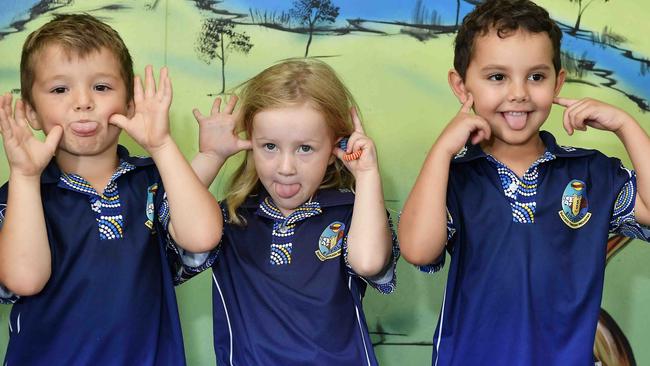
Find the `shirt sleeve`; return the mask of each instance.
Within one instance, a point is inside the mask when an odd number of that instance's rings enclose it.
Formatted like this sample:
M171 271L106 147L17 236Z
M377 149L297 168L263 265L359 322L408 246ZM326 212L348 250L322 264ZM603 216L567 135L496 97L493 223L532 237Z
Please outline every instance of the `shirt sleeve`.
M385 268L377 275L370 277L363 277L356 274L348 262L348 257L347 234L344 238L343 243L343 251L345 264L348 271L351 275L356 276L362 279L372 287L379 291L380 293L387 294L391 293L395 290L397 277L396 274L396 265L400 255L398 240L394 228L390 215L387 212L389 226L391 233L392 248L391 253L391 257Z
M609 226L609 232L613 234L619 234L628 237L646 241L650 241L650 228L637 222L634 213L634 208L637 192L636 173L622 166L617 174L623 175L625 182L617 195L612 211L612 215Z
M415 266L422 272L429 273L433 273L437 272L444 267L446 255L446 250L444 250L435 261L429 264L421 266ZM450 242L456 233L456 229L454 225L454 221L450 212L448 208L446 209L447 215L447 224L446 222L447 230L447 242L445 246Z
M207 252L194 253L185 250L175 242L169 233L168 227L170 219L169 208L169 204L165 192L162 202L158 211L158 216L161 224L164 228L166 254L168 259L172 275L174 285L178 285L192 278L212 266L217 257L221 243L214 249ZM224 224L226 220L226 213L222 206L222 212L224 216Z
M12 304L16 302L19 298L18 296L14 294L1 284L0 285L0 304ZM0 231L4 221L5 216L6 204L0 204Z

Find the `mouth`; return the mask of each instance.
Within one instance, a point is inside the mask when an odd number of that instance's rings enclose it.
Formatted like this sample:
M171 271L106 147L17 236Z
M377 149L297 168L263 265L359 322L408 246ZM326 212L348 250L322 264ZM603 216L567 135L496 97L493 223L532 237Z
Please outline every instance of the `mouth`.
M501 114L510 128L514 130L523 130L526 126L527 119L529 112L525 111L507 111L505 112L501 112Z
M97 122L89 121L78 121L70 123L70 129L74 135L82 137L86 137L94 135L97 131L99 125Z
M300 189L301 185L299 183L289 184L285 184L277 182L275 182L274 187L275 192L279 197L283 199L287 199L292 197L297 194Z

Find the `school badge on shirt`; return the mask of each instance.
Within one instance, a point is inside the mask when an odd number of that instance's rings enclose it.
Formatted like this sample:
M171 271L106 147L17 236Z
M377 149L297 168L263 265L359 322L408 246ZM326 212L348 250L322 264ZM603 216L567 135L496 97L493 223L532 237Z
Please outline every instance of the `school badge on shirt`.
M342 245L345 234L345 225L340 222L336 221L328 225L328 226L322 233L318 242L318 250L314 252L318 258L323 261L337 257L341 254Z
M158 184L154 184L149 186L147 190L147 199L146 212L147 220L144 224L151 230L153 229L154 213L155 208L154 203L156 193L158 188Z
M581 227L587 223L591 216L591 214L588 210L587 188L585 183L579 180L571 180L567 185L564 191L562 199L562 210L558 212L564 223L571 228L576 229Z

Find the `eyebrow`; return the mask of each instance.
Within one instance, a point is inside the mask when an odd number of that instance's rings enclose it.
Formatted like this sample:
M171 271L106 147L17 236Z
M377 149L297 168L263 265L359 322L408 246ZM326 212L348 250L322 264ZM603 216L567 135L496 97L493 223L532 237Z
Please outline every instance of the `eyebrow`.
M494 64L490 64L481 68L482 71L491 70L506 70L509 68L508 67L501 65ZM551 66L547 64L539 64L529 68L529 70L541 70L545 71L552 70Z

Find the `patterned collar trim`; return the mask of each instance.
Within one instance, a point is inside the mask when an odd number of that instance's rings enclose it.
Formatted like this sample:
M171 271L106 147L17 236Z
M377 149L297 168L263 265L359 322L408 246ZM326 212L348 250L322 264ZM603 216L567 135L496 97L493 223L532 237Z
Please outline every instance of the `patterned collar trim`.
M135 167L141 167L155 164L152 159L148 157L144 157L130 156L128 149L121 145L117 145L117 153L120 163L117 169L112 178L113 181L117 177L115 174L124 174L126 171L120 173L123 163L127 163L132 165ZM41 175L41 183L46 184L53 184L57 183L64 178L65 175L72 175L62 172L56 163L55 159L52 159ZM132 168L127 171L133 170Z
M585 149L558 145L553 135L546 131L540 131L540 136L546 148L544 155L537 160L544 159L545 154L549 153L555 157L553 158L569 158L586 156L594 154L598 151L595 150ZM488 158L489 154L485 153L479 145L474 145L468 144L452 159L452 163L462 163L471 161L482 158Z
M62 172L60 176L58 187L65 188L89 195L98 195L98 192L82 177L76 174L70 174ZM109 186L121 176L137 168L134 164L121 160L120 164L112 176L107 186Z
M305 203L299 207L286 218L284 216L271 199L270 196L266 196L257 209L256 214L262 217L270 218L275 221L282 221L287 225L289 225L303 220L310 217L321 214L322 210L319 202L311 200Z

